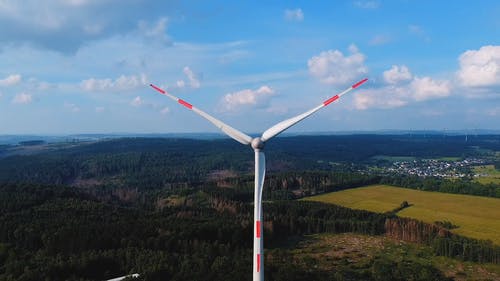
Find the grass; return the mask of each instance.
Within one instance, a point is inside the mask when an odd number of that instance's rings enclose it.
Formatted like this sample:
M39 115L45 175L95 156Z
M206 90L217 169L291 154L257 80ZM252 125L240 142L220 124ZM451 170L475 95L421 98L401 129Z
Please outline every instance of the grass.
M500 184L500 171L495 169L494 165L484 165L480 166L475 166L473 170L476 176L474 180L482 184L488 184L492 183L496 184Z
M448 221L460 227L452 230L452 232L462 235L478 239L485 239L493 241L496 244L500 245L500 199L484 197L421 191L390 186L382 185L370 186L352 189L305 198L304 200L316 201L336 204L356 209L361 209L376 212L386 212L397 208L403 201L407 201L411 206L399 212L398 216L414 218L429 223L433 223L436 221Z

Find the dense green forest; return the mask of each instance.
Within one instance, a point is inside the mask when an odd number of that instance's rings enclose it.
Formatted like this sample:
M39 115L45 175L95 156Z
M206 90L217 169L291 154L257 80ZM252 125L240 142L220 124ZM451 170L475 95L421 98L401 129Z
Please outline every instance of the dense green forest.
M63 149L43 151L26 155L16 155L0 158L0 182L25 182L49 184L84 185L138 186L142 189L153 189L171 187L177 183L199 184L205 182L219 171L230 171L232 177L251 175L253 171L253 152L230 139L199 140L185 139L130 138L109 140L70 146ZM366 174L361 167L377 161L372 158L380 155L393 156L409 156L425 158L440 157L474 157L486 155L490 151L500 151L500 136L483 136L471 137L466 143L462 136L420 136L350 135L348 136L311 136L278 138L269 143L266 148L267 169L270 174L297 172L301 173L321 171ZM461 188L459 192L495 196L494 188L470 182L468 187ZM415 178L398 181L403 187L416 187L428 184ZM488 160L494 165L499 159L493 158ZM441 188L453 192L453 188ZM468 192L469 188L477 191Z
M228 139L207 140L130 138L76 144L58 149L41 150L27 155L11 154L12 146L0 146L0 183L0 280L101 280L138 272L143 280L250 280L252 247L253 152ZM499 197L498 186L433 178L385 176L360 170L359 166L372 164L374 156L380 155L428 157L461 157L476 156L499 150L499 136L479 136L466 142L460 137L360 136L279 137L267 146L268 172L264 193L264 235L266 251L265 275L267 280L450 280L433 265L415 259L405 260L385 255L370 256L361 264L345 261L334 270L310 269L310 265L298 263L292 258L291 249L307 235L322 233L354 233L381 236L427 245L433 255L444 256L463 261L500 264L500 247L491 243L454 235L444 227L396 217L393 213L379 214L332 205L294 200L308 195L379 183L389 183L418 189ZM44 144L29 142L30 147Z
M167 199L161 204L156 200L154 208L140 208L106 203L72 188L57 186L14 185L1 185L0 190L0 280L98 280L140 271L144 280L250 280L251 267L252 206L249 202L250 192L209 188L185 190L175 195L166 193L161 198ZM452 235L442 228L389 215L353 210L332 205L300 201L276 201L264 204L265 216L265 245L272 252L283 247L289 247L286 243L304 235L323 232L338 233L350 232L377 235L385 234L397 238L408 233L433 247L435 253L465 260L499 263L500 259L500 248L489 243ZM422 264L407 265L406 273L397 272L393 279L381 279L377 277L378 267L390 264L397 266L399 262L381 257L374 257L366 268L339 273L348 280L405 280L421 270ZM270 280L331 280L334 272L312 272L283 263L270 263L266 268L266 273ZM414 280L447 280L440 272L430 267L426 275Z

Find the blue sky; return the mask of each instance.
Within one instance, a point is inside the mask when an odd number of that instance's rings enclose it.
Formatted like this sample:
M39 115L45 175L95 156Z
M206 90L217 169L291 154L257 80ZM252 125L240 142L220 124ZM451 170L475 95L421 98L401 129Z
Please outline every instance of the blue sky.
M500 1L387 1L365 0L327 1L215 1L57 0L35 1L0 0L0 134L31 134L217 132L210 123L149 88L149 83L154 83L244 132L260 132L282 120L307 110L366 76L369 80L364 86L291 129L296 132L401 129L450 129L500 129Z

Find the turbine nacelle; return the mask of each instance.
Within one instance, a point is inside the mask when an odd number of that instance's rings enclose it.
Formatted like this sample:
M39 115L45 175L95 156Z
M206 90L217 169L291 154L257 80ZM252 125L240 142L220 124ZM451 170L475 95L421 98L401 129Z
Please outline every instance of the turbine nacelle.
M251 147L255 150L262 150L264 148L265 144L260 137L255 137L257 138L253 138L251 142Z

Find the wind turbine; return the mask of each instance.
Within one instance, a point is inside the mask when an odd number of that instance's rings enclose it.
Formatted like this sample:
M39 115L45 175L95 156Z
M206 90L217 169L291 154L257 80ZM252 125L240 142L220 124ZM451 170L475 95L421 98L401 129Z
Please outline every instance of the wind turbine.
M324 101L324 102L308 111L296 116L283 121L271 127L264 132L261 137L257 137L253 138L242 132L230 126L199 109L189 103L170 94L164 90L152 84L149 85L160 93L168 97L205 118L229 136L239 142L245 145L249 145L253 148L255 155L255 169L254 192L254 245L253 268L253 281L264 281L263 258L263 254L262 203L262 191L265 175L265 156L263 150L266 142L297 123L324 107L336 101L342 96L360 86L369 79L365 78L351 86L342 92Z

